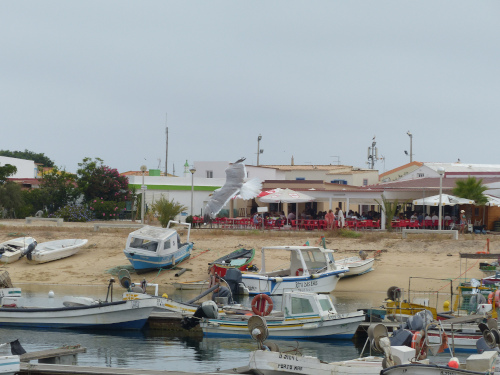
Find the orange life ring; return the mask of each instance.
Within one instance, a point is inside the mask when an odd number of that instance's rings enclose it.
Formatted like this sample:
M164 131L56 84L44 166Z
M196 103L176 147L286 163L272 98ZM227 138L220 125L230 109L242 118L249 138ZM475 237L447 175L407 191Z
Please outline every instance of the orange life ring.
M421 331L416 331L412 337L411 346L411 348L415 349L417 360L422 360L426 358L427 356L427 349L425 341L425 335L426 334L422 335Z
M494 293L492 292L490 292L488 296L488 304L492 304L493 300Z
M262 316L266 316L270 314L273 308L273 302L270 296L269 296L265 294L258 294L253 298L251 303L252 311L257 315Z
M304 272L303 268L298 268L296 271L296 276L300 276L303 275L303 271ZM301 273L301 275L298 274Z

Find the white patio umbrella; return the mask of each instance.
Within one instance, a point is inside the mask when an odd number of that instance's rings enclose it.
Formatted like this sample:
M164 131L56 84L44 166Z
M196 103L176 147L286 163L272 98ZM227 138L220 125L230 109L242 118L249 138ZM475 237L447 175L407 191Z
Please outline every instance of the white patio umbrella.
M296 203L296 218L298 218L298 203L301 203L313 201L315 198L301 192L294 191L290 189L276 189L273 193L260 197L259 200L264 203ZM296 223L298 227L298 219Z
M459 204L459 205L470 204L476 204L473 200L462 198L447 194L441 194L441 203L443 206L447 205L451 206ZM440 194L433 196L415 200L413 201L413 205L439 206Z
M500 208L500 198L492 195L486 194L484 195L488 198L488 203L485 204L488 206L499 206Z

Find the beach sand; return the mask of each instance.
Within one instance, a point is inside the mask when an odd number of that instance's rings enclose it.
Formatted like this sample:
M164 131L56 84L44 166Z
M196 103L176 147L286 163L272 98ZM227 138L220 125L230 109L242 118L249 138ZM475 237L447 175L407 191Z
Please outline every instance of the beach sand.
M436 235L416 235L404 240L399 233L365 232L361 238L349 239L319 231L295 232L270 232L191 229L191 240L195 243L191 258L178 265L189 270L177 278L173 270L154 271L139 275L132 275L132 280L138 282L144 278L149 282L159 283L161 289L177 281L201 280L207 277L208 263L238 248L255 248L257 252L254 262L260 270L260 250L263 246L302 245L309 241L310 246L319 244L321 235L326 235L327 248L336 250L335 259L357 255L359 250L381 250L375 261L375 270L361 276L341 279L334 292L384 292L391 286L408 287L409 277L422 279L412 279L412 288L418 284L418 290L449 291L449 282L433 279L455 279L461 276L481 278L483 274L479 269L479 259L460 260L459 253L474 253L485 250L486 239L490 237L490 252L500 254L500 237L484 235L461 235L459 241ZM37 222L26 226L23 220L0 221L0 242L25 235L34 237L38 242L69 238L85 238L89 241L77 254L68 258L48 263L36 265L29 264L23 259L11 264L0 264L0 270L7 270L13 283L39 283L67 285L106 285L111 275L105 271L118 267L130 265L123 252L128 234L135 229L103 229L94 233L92 223L64 223L63 227ZM287 255L279 254L268 262L270 269L287 263ZM371 257L375 251L367 251Z

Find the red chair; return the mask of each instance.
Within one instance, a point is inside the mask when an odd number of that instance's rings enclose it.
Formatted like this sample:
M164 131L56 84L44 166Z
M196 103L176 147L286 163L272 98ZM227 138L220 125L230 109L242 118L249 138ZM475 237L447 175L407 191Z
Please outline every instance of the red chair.
M355 230L357 227L357 222L353 220L349 220L345 223L347 223L347 227L352 230Z
M424 220L424 227L427 228L432 228L433 224L432 220Z
M419 222L416 220L412 220L414 221L410 221L409 225L407 226L411 229L419 229L421 227Z
M327 229L327 224L326 220L319 220L318 223L318 227L323 230Z
M378 221L373 221L373 228L378 229L380 229L381 222L379 221L381 220L376 220Z
M357 228L360 229L366 229L367 227L367 222L366 220L362 220L357 222Z

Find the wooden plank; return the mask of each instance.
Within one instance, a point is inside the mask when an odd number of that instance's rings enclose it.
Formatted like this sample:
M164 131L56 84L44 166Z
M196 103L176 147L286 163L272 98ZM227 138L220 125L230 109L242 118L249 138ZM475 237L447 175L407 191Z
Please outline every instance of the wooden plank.
M84 353L87 351L85 347L76 347L78 348L62 349L64 348L58 349L54 349L38 351L26 353L20 356L20 360L23 362L28 362L32 360L36 360L50 358L63 356L72 355L79 353Z
M487 254L479 253L460 253L460 258L477 259L499 259L500 257L500 253L494 253L496 254L490 253L485 253Z
M57 365L47 364L35 364L21 363L21 369L20 374L53 374L68 375L72 374L91 375L134 375L138 374L151 375L175 375L198 374L216 374L216 372L202 373L198 372L167 371L124 368L98 367L84 366Z

